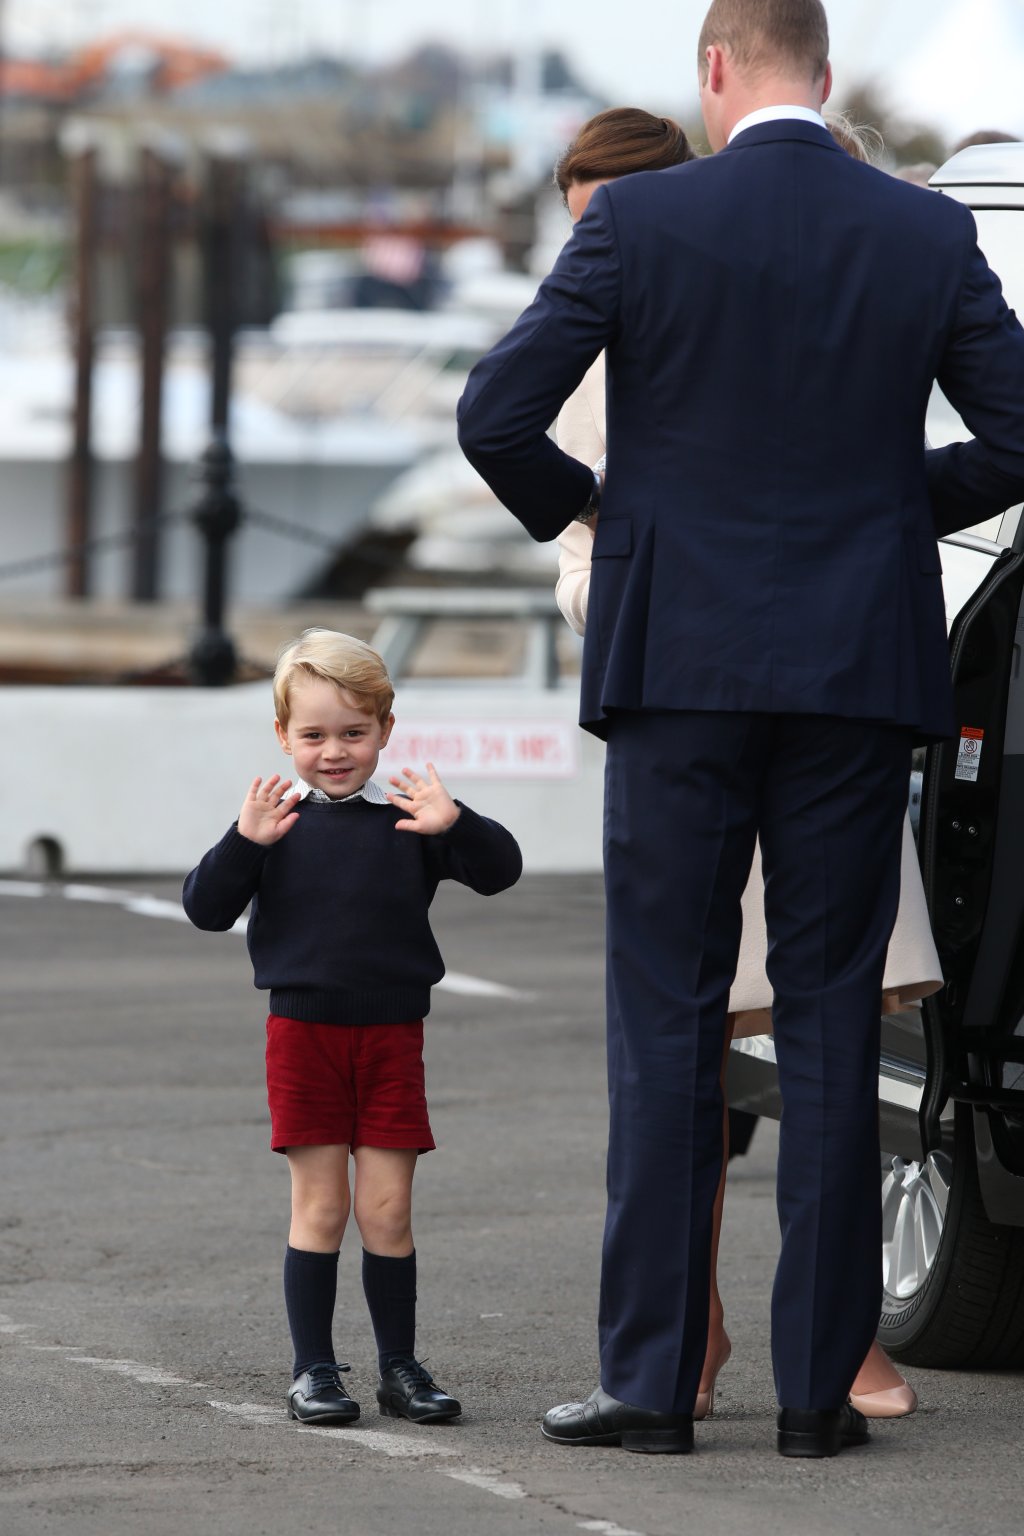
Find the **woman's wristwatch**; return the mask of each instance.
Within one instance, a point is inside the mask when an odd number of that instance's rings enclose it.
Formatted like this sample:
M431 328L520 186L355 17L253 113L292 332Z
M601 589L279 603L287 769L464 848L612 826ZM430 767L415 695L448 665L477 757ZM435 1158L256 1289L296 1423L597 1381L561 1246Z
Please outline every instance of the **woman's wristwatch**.
M587 503L575 516L574 521L587 524L595 515L599 514L603 489L602 473L605 467L606 456L602 456L593 467L593 486Z

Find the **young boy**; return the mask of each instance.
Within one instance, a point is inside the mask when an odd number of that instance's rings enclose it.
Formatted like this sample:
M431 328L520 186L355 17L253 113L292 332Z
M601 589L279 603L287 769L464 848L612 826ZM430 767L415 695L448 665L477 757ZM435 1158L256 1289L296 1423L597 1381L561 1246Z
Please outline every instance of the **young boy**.
M355 1161L354 1215L363 1243L362 1278L379 1354L380 1413L427 1423L458 1417L461 1404L439 1387L414 1356L416 1261L411 1225L411 1191L417 1155L434 1147L424 1094L423 1019L444 969L427 914L439 881L450 877L485 895L509 888L521 875L521 852L508 830L451 799L430 763L426 780L408 769L390 781L401 793L387 794L371 781L394 724L392 686L382 660L369 646L344 634L314 628L284 650L274 676L275 730L282 749L293 759L298 787L278 776L252 782L236 822L184 881L183 904L192 923L205 930L228 930L251 902L247 940L257 988L270 989L266 1058L273 1150L287 1154L291 1177L291 1223L284 1270L285 1299L295 1358L288 1403L291 1417L313 1422L352 1422L361 1411L342 1386L332 1340L338 1256L350 1209L349 1156Z

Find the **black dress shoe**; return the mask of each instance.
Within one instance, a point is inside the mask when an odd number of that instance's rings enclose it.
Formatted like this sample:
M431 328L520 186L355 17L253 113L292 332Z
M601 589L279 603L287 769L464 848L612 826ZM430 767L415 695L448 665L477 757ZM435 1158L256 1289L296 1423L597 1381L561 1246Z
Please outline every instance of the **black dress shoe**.
M320 1423L350 1423L360 1417L360 1405L350 1398L341 1383L340 1373L351 1369L347 1364L321 1363L315 1365L295 1379L288 1393L289 1417L303 1422Z
M691 1415L661 1412L640 1408L618 1401L598 1387L584 1402L558 1405L545 1414L541 1431L547 1439L567 1444L620 1446L625 1450L648 1453L681 1454L690 1452L693 1447L693 1423Z
M376 1394L382 1416L405 1418L418 1423L443 1422L457 1418L462 1412L461 1403L443 1391L435 1382L423 1365L411 1357L404 1357L393 1361L383 1373Z
M781 1455L793 1457L832 1457L845 1447L867 1443L870 1438L865 1417L849 1403L837 1410L811 1410L781 1409L778 1415L778 1450Z

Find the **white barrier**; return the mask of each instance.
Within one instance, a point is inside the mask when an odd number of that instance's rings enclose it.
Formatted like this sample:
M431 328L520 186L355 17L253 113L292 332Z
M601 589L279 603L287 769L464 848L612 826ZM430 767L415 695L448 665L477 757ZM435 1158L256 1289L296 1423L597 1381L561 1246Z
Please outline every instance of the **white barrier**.
M272 732L273 706L269 682L224 689L0 687L0 725L13 772L5 813L0 819L0 872L38 871L50 856L64 873L175 873L187 871L235 818L250 779L287 768ZM603 746L576 726L576 689L503 691L479 685L425 687L403 683L396 698L396 730L377 777L433 759L453 794L505 823L520 841L528 871L585 871L600 868Z

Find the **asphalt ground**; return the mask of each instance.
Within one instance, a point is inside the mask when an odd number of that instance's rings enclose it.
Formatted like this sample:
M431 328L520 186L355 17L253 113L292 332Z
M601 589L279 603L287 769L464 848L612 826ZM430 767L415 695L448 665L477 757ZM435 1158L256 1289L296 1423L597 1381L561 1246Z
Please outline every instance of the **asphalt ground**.
M438 893L435 926L451 970L507 990L489 995L471 980L437 994L427 1030L428 1091L438 1148L418 1169L415 1219L420 1277L419 1348L440 1381L466 1405L461 1423L431 1429L377 1417L372 1337L359 1283L359 1243L353 1230L342 1249L336 1342L364 1417L349 1430L299 1428L284 1415L290 1360L280 1284L288 1205L286 1163L269 1151L263 1079L263 1001L253 990L242 938L198 933L175 918L177 882L45 888L0 881L2 1088L0 1092L0 1533L4 1536L242 1536L298 1529L352 1536L548 1536L678 1536L984 1533L1020 1530L1021 1399L1017 1375L913 1372L922 1407L912 1419L877 1426L871 1445L825 1462L778 1458L766 1319L777 1240L773 1192L776 1128L761 1124L749 1155L732 1166L722 1251L722 1286L735 1353L720 1380L716 1418L699 1427L692 1457L644 1457L610 1449L563 1449L541 1439L538 1420L551 1404L587 1394L597 1380L595 1334L604 1144L600 887L592 877L534 877L489 902L453 887Z

